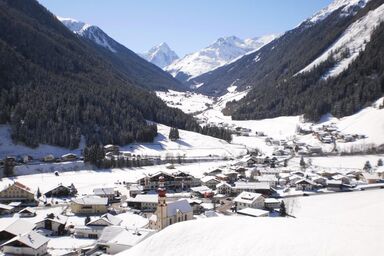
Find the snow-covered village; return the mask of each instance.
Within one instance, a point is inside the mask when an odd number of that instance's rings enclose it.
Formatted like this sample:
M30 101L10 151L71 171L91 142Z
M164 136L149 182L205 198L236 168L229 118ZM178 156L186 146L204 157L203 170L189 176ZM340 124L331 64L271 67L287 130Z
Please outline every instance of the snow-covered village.
M298 26L250 39L241 39L235 36L223 37L206 47L180 58L165 42L147 52L130 50L107 34L100 27L70 18L61 18L77 8L61 9L68 4L61 0L54 3L44 0L0 0L0 54L8 65L0 65L0 255L106 255L149 256L153 255L228 256L258 255L273 256L382 255L384 251L384 82L383 37L384 0L322 0L305 13ZM36 47L36 55L25 53L32 47ZM101 1L95 10L110 5ZM132 5L115 2L123 8ZM13 69L26 75L13 75ZM8 36L13 29L15 36Z

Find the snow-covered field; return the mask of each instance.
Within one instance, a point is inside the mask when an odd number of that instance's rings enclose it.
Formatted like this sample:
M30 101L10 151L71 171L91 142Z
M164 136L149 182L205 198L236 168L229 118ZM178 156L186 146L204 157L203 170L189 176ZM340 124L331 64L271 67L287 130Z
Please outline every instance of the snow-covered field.
M235 255L250 256L256 255L273 256L304 256L344 255L353 256L368 255L372 256L381 255L384 248L384 223L382 219L384 212L383 190L370 191L297 198L295 202L287 202L288 206L293 206L293 214L298 218L256 218L237 216L239 217L221 217L201 219L175 224L154 235L131 249L119 254L129 256L144 255L149 256L154 255L158 256L165 255L169 256L178 255L190 256L201 255L209 256L214 255L231 256Z
M183 130L179 130L180 139L176 141L172 141L168 138L170 127L158 124L158 135L153 143L131 144L120 148L121 151L136 154L152 156L159 156L163 158L167 156L177 157L178 156L187 158L199 158L214 157L218 158L231 157L237 157L246 154L247 152L246 148L242 145L235 145L227 143L226 141L203 135L196 133Z

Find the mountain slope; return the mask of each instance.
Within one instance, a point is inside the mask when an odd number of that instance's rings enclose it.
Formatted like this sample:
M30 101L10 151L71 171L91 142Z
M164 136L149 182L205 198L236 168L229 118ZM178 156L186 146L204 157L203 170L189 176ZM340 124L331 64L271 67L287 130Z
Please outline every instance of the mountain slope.
M297 74L322 55L344 37L346 32L360 23L370 15L370 11L381 13L379 8L383 4L383 0L359 1L352 0L346 1L337 0L331 5L340 7L330 13L324 10L334 10L328 7L292 30L258 50L232 63L192 79L197 83L204 84L197 90L203 93L211 95L222 95L229 86L236 86L238 90L251 89L247 96L238 102L229 103L226 110L236 119L258 119L286 115L297 115L302 114L311 119L317 119L323 114L329 112L339 117L352 114L381 96L383 91L381 88L383 71L381 72L383 51L382 47L376 43L382 39L380 27L375 30L369 27L368 31L376 31L371 37L371 42L367 40L365 49L353 62L349 63L349 68L339 75L331 79L324 80L324 76L339 66L339 60L346 59L359 50L350 51L334 52L331 57L322 62L309 72ZM376 18L381 15L371 15ZM352 41L357 38L349 37ZM336 5L341 2L345 5Z
M164 68L169 65L176 60L179 59L178 55L172 50L170 48L166 43L161 43L161 44L150 49L147 53L141 54L140 55L141 57L161 68Z
M107 60L112 63L113 66L123 74L127 76L138 85L147 89L160 90L170 89L181 90L184 88L182 84L166 72L165 72L153 64L149 63L130 50L113 39L97 26L90 25L70 18L65 18L57 17L65 26L76 34L86 39L88 43L94 47Z
M156 127L147 123L148 120L188 129L198 129L199 127L192 118L177 110L169 108L153 94L137 86L136 82L121 72L117 71L111 63L105 60L99 49L73 34L49 12L36 1L12 0L0 0L0 123L10 123L12 128L12 139L23 142L29 146L36 146L40 143L76 148L80 141L80 136L83 135L88 143L100 142L104 143L125 144L135 141L151 141L156 135ZM117 50L119 45L111 45Z
M273 40L277 36L272 35L268 36L258 38L242 40L234 36L219 38L216 42L201 50L191 54L189 54L166 67L165 70L172 74L175 77L182 81L186 80L191 77L197 76L212 70L229 62L249 52L259 48Z

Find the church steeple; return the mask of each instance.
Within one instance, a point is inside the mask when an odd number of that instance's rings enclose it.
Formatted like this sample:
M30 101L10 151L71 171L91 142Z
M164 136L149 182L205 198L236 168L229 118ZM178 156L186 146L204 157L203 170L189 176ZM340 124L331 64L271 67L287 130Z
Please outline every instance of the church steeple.
M159 228L160 230L167 226L167 212L166 193L166 189L164 185L164 183L165 181L163 176L160 176L159 179L159 186L157 190L158 194L158 206L157 210L158 214L158 220Z

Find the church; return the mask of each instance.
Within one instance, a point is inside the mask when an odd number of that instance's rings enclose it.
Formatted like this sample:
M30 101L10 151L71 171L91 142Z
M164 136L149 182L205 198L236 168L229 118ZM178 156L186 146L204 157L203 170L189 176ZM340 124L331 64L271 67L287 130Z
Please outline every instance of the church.
M159 176L158 200L158 205L156 210L154 214L150 217L149 224L149 228L157 230L161 230L168 226L179 222L191 220L193 219L193 209L185 198L181 200L167 203L166 198L166 190L164 186L164 178Z

